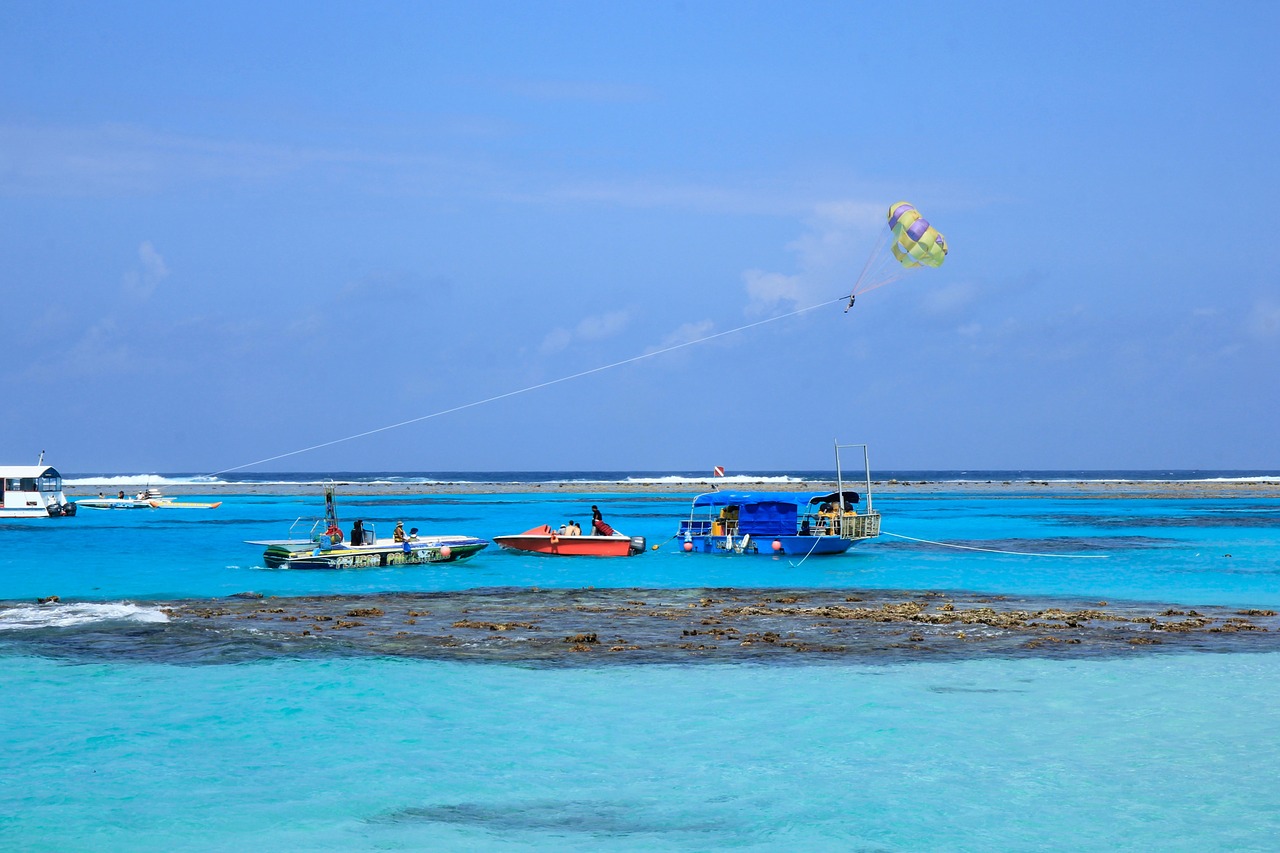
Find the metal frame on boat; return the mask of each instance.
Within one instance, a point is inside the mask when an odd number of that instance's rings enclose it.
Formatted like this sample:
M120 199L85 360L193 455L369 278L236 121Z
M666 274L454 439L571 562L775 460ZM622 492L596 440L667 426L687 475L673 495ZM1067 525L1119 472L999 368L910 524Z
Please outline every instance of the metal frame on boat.
M303 569L354 569L455 562L466 559L485 549L490 543L484 539L460 535L413 536L404 541L377 537L374 524L364 525L362 541L358 543L346 543L327 532L332 529L340 530L333 485L325 485L326 513L322 519L298 518L290 528L290 538L282 540L248 540L247 544L265 546L263 557L265 565L270 568ZM306 538L294 537L294 531L308 522L311 528Z
M840 445L836 443L836 492L715 492L699 495L693 501L689 518L683 521L676 535L686 552L730 554L779 554L803 556L844 553L855 544L880 535L880 515L872 506L869 463L866 444ZM841 448L862 448L864 463L865 503L858 492L846 489L840 464Z

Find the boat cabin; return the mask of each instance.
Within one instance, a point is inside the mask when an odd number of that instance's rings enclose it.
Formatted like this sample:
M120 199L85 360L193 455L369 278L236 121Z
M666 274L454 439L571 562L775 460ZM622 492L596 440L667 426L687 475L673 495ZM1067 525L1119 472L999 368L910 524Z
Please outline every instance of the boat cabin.
M879 513L869 509L859 513L860 495L856 491L843 490L834 492L806 493L772 492L713 492L697 496L693 501L690 517L682 522L677 535L685 544L685 550L703 553L776 553L801 555L843 553L856 542L879 535Z
M32 466L0 466L0 518L36 518L74 516L76 512L76 503L67 500L63 492L62 476L52 466L36 465Z

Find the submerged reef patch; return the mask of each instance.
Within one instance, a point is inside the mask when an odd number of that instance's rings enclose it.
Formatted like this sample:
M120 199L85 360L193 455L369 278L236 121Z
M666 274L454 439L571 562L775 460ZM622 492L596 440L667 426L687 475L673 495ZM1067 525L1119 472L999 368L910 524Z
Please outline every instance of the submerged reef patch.
M53 657L146 660L171 663L226 663L294 657L383 656L556 666L697 662L730 663L892 662L1022 656L1074 658L1176 652L1270 651L1280 649L1280 617L1272 610L1093 601L958 592L808 589L500 589L458 592L282 597L239 596L144 603L168 619L149 622L112 618L110 610L93 623L69 625L28 620L26 629L0 632L0 646ZM0 603L0 622L10 610L30 614L31 602Z

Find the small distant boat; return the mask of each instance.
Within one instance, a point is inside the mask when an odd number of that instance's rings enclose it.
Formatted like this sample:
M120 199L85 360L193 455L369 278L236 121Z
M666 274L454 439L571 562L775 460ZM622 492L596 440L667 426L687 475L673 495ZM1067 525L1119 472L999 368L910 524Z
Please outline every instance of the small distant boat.
M638 536L631 537L617 532L610 535L591 534L583 535L568 535L547 525L542 525L519 534L494 537L494 542L504 549L559 556L629 556L645 553L645 538Z
M0 466L0 518L33 518L70 517L76 515L77 505L65 497L61 475L55 468L43 465L43 451L36 466Z
M869 470L865 445L844 445L863 449L865 476L865 504L858 492L845 489L840 467L839 452L842 446L836 444L837 491L833 492L715 492L699 495L693 501L689 518L682 521L676 537L686 552L730 554L779 554L802 557L846 553L854 544L880 535L880 514L872 509Z
M301 569L353 569L456 562L467 559L489 546L488 540L462 535L417 536L415 528L405 540L378 537L373 524L364 525L361 542L342 542L333 486L325 486L326 509L325 518L312 521L309 536L293 538L293 531L312 519L297 518L290 530L291 538L282 540L250 540L246 544L265 546L263 557L265 565L270 568Z
M175 501L164 497L158 489L148 487L131 498L125 496L122 491L116 498L101 497L77 500L77 504L94 509L146 509L169 508L189 508L212 509L221 506L222 502L197 502Z

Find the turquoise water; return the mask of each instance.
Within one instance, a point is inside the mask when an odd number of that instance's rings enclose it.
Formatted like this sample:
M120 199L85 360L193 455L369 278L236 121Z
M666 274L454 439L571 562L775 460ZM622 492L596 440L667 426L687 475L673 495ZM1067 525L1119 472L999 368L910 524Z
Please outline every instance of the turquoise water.
M244 664L139 664L111 657L110 638L130 617L118 609L103 619L101 652L67 659L32 655L22 635L68 628L0 622L0 848L39 850L372 850L376 849L739 850L1272 850L1280 827L1280 788L1274 786L1280 654L1142 654L1103 660L979 659L945 663L543 667L388 659L277 659ZM319 497L234 497L215 511L95 512L61 522L0 524L7 546L0 560L0 598L25 606L39 595L107 604L156 598L467 589L488 586L609 587L792 586L968 590L1271 608L1280 607L1280 500L1169 500L956 494L878 498L889 532L1000 550L1107 556L1101 559L1028 557L955 550L889 537L823 561L685 555L672 547L626 560L558 560L486 551L471 562L439 568L293 573L256 568L260 551L241 540L282 537L294 518L317 510ZM343 518L489 536L587 515L596 502L616 528L658 544L673 533L687 495L558 495L346 498Z

